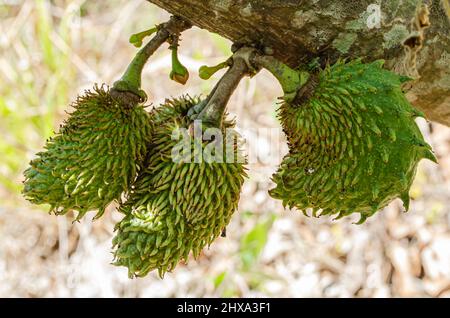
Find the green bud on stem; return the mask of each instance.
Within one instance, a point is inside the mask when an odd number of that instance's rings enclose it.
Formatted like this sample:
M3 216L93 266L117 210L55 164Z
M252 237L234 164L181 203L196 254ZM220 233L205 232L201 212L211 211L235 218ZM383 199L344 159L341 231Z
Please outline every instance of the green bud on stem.
M231 62L229 59L225 61L214 66L208 67L210 66L204 65L199 68L199 77L204 80L207 80L213 75L217 72L222 69L230 66Z
M143 39L149 36L158 31L158 26L156 26L152 28L138 33L132 34L129 39L129 42L135 46L136 47L141 47L143 42Z
M189 73L187 69L184 65L182 65L178 58L178 52L177 47L173 47L175 48L171 48L172 54L172 69L170 73L170 79L174 81L183 85L186 83L189 78Z

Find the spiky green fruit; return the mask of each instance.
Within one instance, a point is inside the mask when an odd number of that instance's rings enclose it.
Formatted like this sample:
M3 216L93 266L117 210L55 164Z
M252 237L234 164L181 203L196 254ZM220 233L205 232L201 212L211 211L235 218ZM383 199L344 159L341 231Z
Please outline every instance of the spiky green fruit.
M115 264L128 267L130 276L145 276L148 272L156 269L162 277L166 271L172 271L180 261L187 261L190 253L196 258L204 247L210 244L217 238L228 223L237 207L241 188L246 175L243 161L235 160L227 164L230 159L242 159L239 149L235 143L230 152L223 151L222 162L215 162L204 158L195 163L195 157L200 153L207 154L212 142L204 142L188 134L188 129L192 122L187 115L189 109L200 102L197 98L182 97L184 98L167 101L153 112L152 117L155 123L155 129L145 169L141 171L126 202L119 209L127 216L116 226L117 234L113 241L115 248ZM184 130L187 148L192 151L182 156L183 160L173 160L172 151L179 149L181 140L171 138L172 134ZM224 137L233 134L233 130L225 130L231 126L231 122L225 122L221 130Z
M280 118L289 143L290 153L284 158L278 171L273 177L277 187L270 191L271 196L282 200L283 204L304 211L308 208L313 208L313 215L338 214L338 218L356 212L361 214L360 223L397 197L401 198L407 211L409 204L408 192L413 180L418 162L424 158L436 161L430 147L425 141L413 118L423 115L411 106L400 89L404 78L382 68L383 60L364 65L359 59L348 63L338 62L322 71L306 85L299 103L282 103L279 112Z
M37 153L37 157L30 162L30 167L24 172L25 178L23 191L26 198L30 201L37 204L50 204L51 210L56 214L64 214L71 210L78 211L77 219L81 218L88 211L93 210L98 211L96 217L100 217L108 204L115 200L119 201L122 193L128 189L145 157L147 148L146 144L151 136L151 125L148 114L140 104L132 105L124 104L112 97L108 88L95 86L93 91L86 91L83 96L79 96L73 106L75 110L64 123L57 134L48 140L45 146L45 151Z

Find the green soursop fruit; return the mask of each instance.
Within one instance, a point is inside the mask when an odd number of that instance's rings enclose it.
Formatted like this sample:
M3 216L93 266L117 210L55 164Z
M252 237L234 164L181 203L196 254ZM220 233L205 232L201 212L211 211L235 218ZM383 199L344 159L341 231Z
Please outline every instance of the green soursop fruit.
M401 84L405 79L389 71L382 68L383 60L364 65L359 59L346 63L341 61L311 77L297 102L283 102L279 110L279 115L290 149L273 178L277 186L269 192L272 197L283 200L283 204L304 211L311 207L314 215L338 214L338 218L356 212L361 214L360 223L396 198L401 198L407 211L409 204L409 190L414 178L418 162L424 158L436 161L430 147L424 140L413 118L424 115L411 106L401 90Z
M81 218L87 211L93 210L98 211L96 217L100 217L108 204L115 200L119 201L122 193L128 189L145 157L147 149L146 144L151 137L151 125L148 114L140 104L129 105L112 97L108 88L95 86L93 91L86 91L83 96L79 96L73 106L75 110L60 128L59 132L46 142L45 151L37 153L37 157L30 162L30 167L25 171L24 196L33 203L40 204L50 204L51 210L56 214L64 214L71 210L78 211L77 220Z
M195 98L185 97L168 101L152 112L151 117L156 126L145 167L139 174L125 203L121 205L120 211L127 216L116 226L117 234L113 241L115 249L115 264L128 267L130 277L136 276L141 277L147 275L149 271L157 269L161 277L168 271L172 271L180 261L187 261L191 251L197 257L204 247L210 245L222 232L237 208L242 184L246 175L244 163L237 161L243 158L236 143L228 153L224 151L222 156L223 162L216 162L204 158L199 162L195 162L195 157L200 153L206 153L210 144L194 138L185 130L187 149L191 149L191 153L183 156L183 160L173 160L172 152L180 147L180 140L171 138L173 132L189 128L192 122L187 115L189 109L200 102ZM225 121L220 131L227 136L233 134L233 130L225 130L233 124ZM234 157L235 161L231 163L226 162Z

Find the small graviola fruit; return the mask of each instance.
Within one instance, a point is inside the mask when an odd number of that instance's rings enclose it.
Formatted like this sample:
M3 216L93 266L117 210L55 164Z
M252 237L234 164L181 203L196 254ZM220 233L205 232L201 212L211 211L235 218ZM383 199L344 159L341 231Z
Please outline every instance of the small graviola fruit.
M199 103L198 99L185 96L179 99L169 100L150 114L155 124L155 129L145 167L139 174L133 185L133 189L125 203L119 209L127 216L116 226L117 234L113 241L115 248L115 264L128 267L130 276L145 276L150 271L157 269L161 277L165 272L173 270L180 261L187 261L190 251L196 258L204 247L212 243L221 233L230 220L238 204L241 187L246 175L242 156L236 144L216 156L221 162L214 161L207 153L215 154L210 148L213 143L207 143L190 135L188 129L192 122L187 115L190 108ZM220 132L227 137L233 135L230 122L224 121ZM172 138L173 133L181 133L184 137L181 142ZM172 156L174 151L180 151L180 156ZM191 151L182 152L182 146ZM204 159L198 159L201 153Z
M283 204L304 211L312 207L314 216L338 213L338 218L356 212L361 214L360 223L397 197L401 198L407 211L409 204L408 192L413 180L418 162L424 158L436 161L430 147L425 141L414 120L416 116L424 116L410 105L401 90L401 84L405 79L389 71L382 68L383 60L364 65L359 59L346 63L341 61L311 77L304 90L299 102L283 102L279 110L279 116L288 140L290 150L273 177L276 187L270 191L271 196L282 200Z
M135 177L146 154L146 144L151 135L151 125L148 114L140 104L129 105L115 99L108 88L95 86L93 91L86 91L84 96L79 96L73 106L75 110L60 128L59 132L46 142L45 151L37 153L37 157L30 162L30 166L24 173L25 177L23 193L28 200L37 204L50 204L50 210L58 214L64 214L72 209L78 211L77 220L90 210L98 211L96 217L100 217L108 204L115 200L120 200L122 192L126 191Z
M188 81L189 77L189 73L186 67L182 64L181 63L178 58L178 50L176 46L176 45L171 49L172 63L172 69L169 75L170 79L173 80L178 83L184 85Z

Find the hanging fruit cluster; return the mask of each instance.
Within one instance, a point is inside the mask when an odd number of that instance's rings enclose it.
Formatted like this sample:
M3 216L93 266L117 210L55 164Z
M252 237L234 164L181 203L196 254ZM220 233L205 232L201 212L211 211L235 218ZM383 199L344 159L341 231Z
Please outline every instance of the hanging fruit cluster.
M209 144L200 142L191 136L188 138L190 154L177 163L172 160L171 152L177 145L177 141L171 139L172 132L187 129L193 122L187 114L189 109L200 102L200 99L185 97L168 101L153 112L152 117L156 125L145 166L133 185L133 191L119 210L126 216L117 226L118 233L113 242L117 247L115 252L116 264L128 266L131 275L144 276L151 270L157 269L162 276L165 271L173 269L181 259L187 260L191 250L196 258L203 248L213 242L224 230L237 206L242 185L246 176L243 164L236 160L227 160L227 154L234 159L241 156L239 147L234 147L232 153L227 153L225 148L219 162L203 160L198 163L194 163L194 157L204 153ZM233 124L223 120L220 132L225 136L231 133L229 129Z
M132 36L130 42L140 48L145 38L154 34L153 38L137 53L123 76L112 87L98 86L79 97L73 105L74 110L56 133L30 163L30 167L25 172L23 195L34 204L49 204L51 213L65 214L69 211L77 211L76 221L80 219L89 211L97 211L96 218L100 217L110 203L117 202L124 218L115 226L116 234L113 240L114 264L128 267L130 277L141 277L156 269L161 276L175 268L180 261L187 261L191 253L196 257L224 231L237 207L241 190L246 174L246 159L240 148L241 140L226 115L226 104L242 77L255 75L260 68L266 68L278 79L285 93L278 114L289 145L289 152L272 178L277 186L269 192L271 196L305 213L310 207L315 215L337 214L338 218L355 212L360 213L360 223L399 196L408 210L409 190L419 161L424 158L436 161L430 147L424 140L414 120L422 114L411 106L400 88L407 79L383 68L383 60L365 64L358 60L337 62L322 69L312 67L295 70L251 47L238 48L228 60L213 67L200 67L199 74L202 79L209 79L213 73L223 68L229 69L206 98L184 96L166 101L148 113L143 105L147 98L141 87L141 75L144 65L157 48L167 41L172 55L171 79L184 85L190 76L178 58L179 35L191 25L176 16L167 22ZM182 142L173 138L174 133L182 136ZM206 138L210 130L214 132L214 138ZM196 124L201 123L199 134Z

